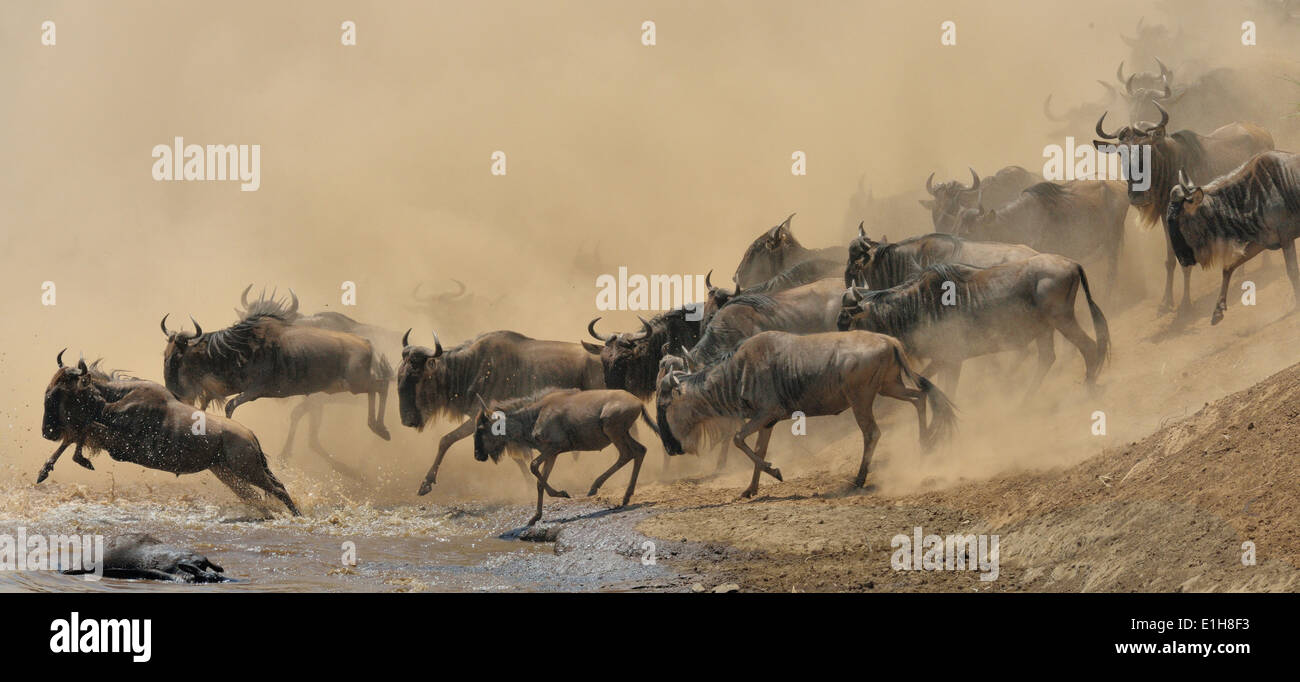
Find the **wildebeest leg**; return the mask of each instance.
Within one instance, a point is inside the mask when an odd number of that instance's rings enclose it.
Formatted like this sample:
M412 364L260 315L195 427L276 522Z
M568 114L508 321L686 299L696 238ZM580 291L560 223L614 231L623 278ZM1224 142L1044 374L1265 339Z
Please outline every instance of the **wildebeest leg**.
M367 393L368 403L368 426L374 433L386 441L391 440L391 435L383 422L383 418L386 407L387 395L387 382L385 382L379 390ZM375 407L378 398L378 408Z
M267 467L263 458L262 466L250 466L248 471L239 471L235 473L250 483L262 489L283 503L293 516L302 516L282 484Z
M1160 312L1173 311L1173 281L1174 271L1177 263L1171 242L1166 238L1167 251L1165 264L1166 274L1166 278L1164 295L1160 305ZM1185 279L1185 285L1189 270L1184 269Z
M308 421L307 430L310 448L338 473L343 476L352 479L360 479L361 475L354 469L342 463L326 450L320 439L320 430L323 412L323 403L316 403L308 414Z
M750 486L742 493L742 497L751 497L757 492L759 479L762 472L766 472L779 481L783 481L780 470L765 461L767 444L773 427L780 417L763 416L751 420L744 425L733 438L733 443L749 457L755 466ZM759 436L756 444L758 452L752 449L743 440L755 431L759 431Z
M306 396L291 412L286 439L281 451L280 458L281 464L287 464L299 423L304 415L318 407L312 404L313 396Z
M912 403L917 412L918 424L918 440L923 444L929 440L927 436L927 411L926 394L921 390L908 387L903 381L901 373L891 381L884 383L881 387L879 393L883 395Z
M83 455L83 443L77 443L73 455L73 461L83 467L90 470L95 470L90 460Z
M717 464L713 473L718 474L722 472L725 468L730 442L725 439L723 439L720 445Z
M247 391L237 395L225 404L225 409L226 417L231 418L235 409L240 405L258 399L261 395L253 391Z
M1226 298L1231 276L1236 269L1263 250L1262 245L1252 243L1247 245L1242 255L1237 260L1223 268L1221 289L1217 304L1211 319L1211 325L1217 325L1222 319L1227 308ZM1294 248L1292 244L1292 258L1294 258Z
M863 435L863 455L857 475L854 481L854 486L860 488L865 486L869 465L880 437L881 432L874 418L872 410L872 404L875 398L874 391L868 396L864 396L854 401L853 410L855 418ZM925 400L921 399L913 402L923 404Z
M542 512L543 498L546 490L549 486L548 482L549 476L554 465L558 453L548 452L543 452L531 462L530 469L537 479L537 509L535 514L526 525L533 526L542 518ZM568 492L560 491L554 496L568 498ZM544 461L544 468L539 469Z
M1289 242L1284 242L1282 246L1287 275L1293 287L1294 300L1296 309L1300 311L1300 268L1297 264L1297 259L1294 240Z
M1086 334L1071 312L1064 319L1056 321L1056 329L1068 340L1078 348L1085 362L1085 381L1088 386L1095 386L1096 376L1099 371L1103 360L1096 342Z
M529 470L528 461L525 457L517 457L512 455L511 458L517 465L526 482L530 483L536 479ZM554 497L562 497L559 492L549 485L547 481L545 488L548 495ZM562 496L567 498L567 494Z
M1054 332L1049 331L1037 339L1038 365L1034 376L1029 385L1024 397L1024 403L1028 403L1036 393L1055 360L1054 343Z
M238 474L224 465L216 465L209 469L219 480L229 488L246 504L254 508L267 517L272 515L263 498L256 493L248 482Z
M468 419L454 430L443 436L440 440L438 450L433 464L417 492L418 495L424 495L431 491L432 487L436 482L437 473L446 451L456 442L471 435L475 427L475 419Z
M64 441L50 457L38 473L38 477L36 481L38 484L44 481L51 472L55 464L62 454L72 443L71 441Z

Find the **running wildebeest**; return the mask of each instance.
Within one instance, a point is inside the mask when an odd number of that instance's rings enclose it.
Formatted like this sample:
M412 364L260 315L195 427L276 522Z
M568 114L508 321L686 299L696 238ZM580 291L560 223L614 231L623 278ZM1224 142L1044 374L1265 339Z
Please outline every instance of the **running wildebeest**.
M1251 124L1233 123L1219 128L1205 137L1187 129L1166 135L1169 114L1157 103L1161 118L1158 123L1147 125L1138 124L1122 127L1114 133L1107 134L1103 127L1105 111L1094 128L1102 139L1093 141L1097 149L1114 153L1116 143L1123 146L1138 145L1150 147L1151 163L1141 181L1130 178L1130 169L1121 162L1121 169L1128 181L1128 198L1144 226L1150 227L1164 220L1171 190L1177 183L1177 173L1183 169L1193 181L1207 182L1232 171L1256 154L1273 149L1273 139L1267 131ZM1173 277L1176 259L1172 246L1166 239L1167 247L1165 292L1161 304L1161 310L1173 310ZM1179 310L1184 313L1190 310L1190 268L1183 267L1183 295Z
M980 203L989 208L999 208L1014 200L1024 189L1043 181L1042 177L1019 166L1006 166L991 177L983 179L970 167L972 181L968 187L954 180L933 185L934 172L926 180L926 190L932 198L919 201L921 205L930 211L935 232L952 232L959 215L963 209L977 207Z
M733 277L733 281L741 290L764 282L800 263L811 260L824 262L829 276L835 276L845 256L845 247L836 246L819 249L808 249L802 246L791 232L790 223L795 214L791 214L785 221L760 235L747 249Z
M864 329L898 338L912 357L931 359L932 363L925 371L933 376L940 369L953 377L947 389L954 392L964 360L987 354L1021 349L1032 340L1038 343L1039 368L1025 397L1035 392L1055 360L1053 330L1058 331L1080 350L1086 365L1085 382L1092 387L1109 350L1109 330L1104 316L1093 300L1083 267L1070 259L1050 254L1041 254L1025 260L987 268L949 263L930 266L917 278L891 289L871 290L852 288L844 293L838 329ZM1075 299L1080 286L1085 294L1094 326L1096 342L1085 333L1075 316Z
M434 462L417 492L422 496L431 491L444 455L454 443L472 434L480 406L474 396L493 401L502 401L535 394L544 389L572 388L585 390L606 388L600 361L577 343L537 340L512 331L489 332L445 351L434 333L435 348L409 345L409 329L402 340L404 346L398 372L399 411L403 425L421 431L437 415L465 421L440 439ZM521 471L528 472L520 461Z
M1108 263L1107 294L1114 292L1124 234L1124 223L1129 207L1124 183L1115 181L1075 180L1061 183L1045 182L1034 185L1023 191L1017 199L999 209L966 209L962 211L953 233L966 239L1026 245L1040 252L1058 254L1081 262L1100 257Z
M332 311L322 311L309 315L299 313L299 302L295 293L290 289L291 301L287 310L273 302L274 292L269 300L264 291L255 301L249 302L248 295L253 285L249 284L241 294L241 310L235 311L243 318L269 309L282 311L286 319L293 324L324 329L356 335L368 340L377 353L385 358L388 351L400 351L400 336L397 332L360 322L344 314ZM291 412L285 441L280 452L280 462L287 462L294 442L299 423L305 416L308 421L308 444L311 449L341 474L354 478L358 477L357 473L339 461L326 450L320 439L320 430L323 418L325 404L334 401L351 402L350 396L314 393L304 396Z
M282 502L296 516L300 514L286 490L271 472L256 436L248 428L221 416L199 412L180 401L164 387L153 382L100 371L81 360L76 367L62 365L62 350L56 358L58 368L45 393L42 435L49 440L63 441L41 470L36 483L45 480L61 453L71 444L76 444L75 458L81 458L82 447L108 452L110 458L180 475L209 470L245 502L266 512L266 508L251 487L256 486ZM77 461L90 468L88 461Z
M831 261L816 259L801 262L764 281L749 287L730 290L711 285L711 271L706 277L707 297L703 304L700 323L701 330L705 329L717 311L740 293L751 294L773 294L826 279L839 277L839 266L831 267ZM670 347L676 349L678 345Z
M690 307L678 308L658 315L648 321L641 317L642 329L636 332L599 334L594 327L601 317L594 318L587 326L588 333L604 345L597 345L582 340L582 346L590 353L599 357L603 370L605 387L625 390L642 399L648 398L655 391L655 376L665 348L693 347L698 340L702 330L702 322L692 313L697 309Z
M925 268L938 263L956 262L979 267L988 267L1022 260L1038 255L1037 251L1021 244L973 241L943 233L933 233L890 243L883 236L881 241L872 240L860 225L859 236L849 245L849 257L844 274L844 287L864 285L872 289L887 289L903 283L919 275Z
M709 365L730 353L746 339L762 331L774 330L802 334L834 331L844 288L837 279L823 279L815 282L772 294L751 294L747 291L731 298L712 318L697 344L689 351L688 360Z
M164 355L164 377L167 388L183 401L205 407L212 402L225 402L225 414L229 418L239 405L264 397L282 398L319 392L368 394L368 426L385 441L391 437L383 422L392 370L383 356L364 338L352 334L293 323L296 312L282 302L260 301L243 318L228 328L205 334L196 321L194 333L168 331L163 317L160 327L169 340Z
M949 436L955 424L955 411L945 395L924 377L911 371L899 340L884 335L865 332L834 332L801 336L773 330L753 336L728 358L693 373L670 371L663 376L657 391L657 418L661 440L669 453L678 454L694 449L703 426L720 418L746 421L732 440L755 463L750 485L741 495L748 498L756 493L761 472L783 481L779 470L765 461L773 426L798 411L809 417L835 415L851 408L863 436L863 455L854 485L864 487L869 464L880 435L871 407L878 394L912 403L917 410L920 439L926 448ZM744 440L756 430L759 434L754 450ZM926 425L926 400L934 414Z
M145 579L192 583L208 583L225 582L231 580L223 574L223 568L202 555L192 551L168 545L147 533L125 533L108 539L103 556L102 576L110 578L125 579ZM76 575L92 573L93 569L64 569L63 574Z
M1300 309L1300 279L1294 241L1300 234L1300 155L1271 151L1257 155L1234 171L1200 187L1194 185L1182 174L1168 204L1166 223L1169 240L1180 264L1186 267L1198 263L1207 268L1219 263L1223 267L1221 288L1211 324L1221 322L1226 309L1226 297L1231 275L1236 268L1266 249L1280 249L1283 253L1288 277L1293 287L1296 307Z
M475 420L474 442L475 456L477 461L497 460L507 445L524 446L538 453L529 466L537 481L537 511L526 525L531 526L542 518L543 493L556 497L570 498L567 492L554 490L549 484L549 476L559 453L578 451L599 451L613 443L620 455L615 463L592 483L588 496L594 496L606 480L629 462L633 462L633 470L620 506L626 506L633 495L646 448L633 437L632 431L639 415L657 434L657 428L636 396L624 390L595 390L562 389L497 403L490 407L480 400L481 409Z

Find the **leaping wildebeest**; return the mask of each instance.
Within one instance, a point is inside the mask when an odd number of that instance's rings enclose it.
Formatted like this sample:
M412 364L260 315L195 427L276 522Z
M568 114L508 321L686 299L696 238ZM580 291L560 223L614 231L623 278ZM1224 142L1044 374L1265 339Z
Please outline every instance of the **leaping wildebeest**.
M795 214L791 214L785 221L760 235L747 249L733 277L733 281L741 290L764 282L805 261L818 261L824 269L827 277L837 276L838 270L846 255L845 248L840 245L818 249L809 249L802 246L792 233L790 223Z
M1052 253L1083 262L1102 257L1108 263L1107 294L1113 296L1124 234L1124 225L1129 206L1125 184L1117 181L1074 180L1060 183L1044 182L1025 189L1018 198L999 209L975 208L962 211L953 233L966 239L1026 245L1042 253Z
M473 433L480 405L475 396L491 401L503 401L535 394L544 389L605 389L603 373L599 360L577 343L533 339L513 331L488 332L445 351L435 333L433 348L409 345L409 329L403 337L402 360L397 371L399 407L402 425L421 430L437 415L465 421L440 439L434 462L417 492L422 496L431 491L444 455L451 445Z
M554 490L549 484L549 477L558 455L565 452L598 451L612 444L617 448L619 456L616 462L592 483L588 496L594 496L606 480L630 461L634 467L620 506L626 506L633 495L646 448L631 435L637 419L642 418L657 434L657 428L636 396L622 390L594 390L562 389L488 405L481 401L481 408L475 420L474 442L475 456L477 461L497 460L507 445L523 446L538 453L529 466L537 481L537 511L526 525L531 526L541 519L544 492L555 497L569 498L568 492Z
M1257 155L1234 171L1201 187L1193 185L1183 174L1172 192L1166 217L1167 234L1177 259L1185 268L1198 263L1207 268L1219 263L1223 267L1221 288L1211 324L1221 322L1226 309L1226 297L1231 275L1236 268L1266 249L1279 249L1283 252L1287 274L1293 288L1296 308L1300 308L1300 278L1294 241L1300 234L1300 155L1285 152L1271 151Z
M982 204L989 208L1000 208L1015 199L1024 189L1043 181L1042 177L1019 166L1008 166L1001 169L993 176L983 179L971 168L969 169L972 179L970 185L962 185L956 180L934 184L934 172L927 178L926 189L932 198L920 201L921 205L930 211L935 232L952 232L961 211L968 208L974 208Z
M1273 139L1267 131L1251 124L1233 123L1220 127L1205 137L1187 129L1166 135L1169 114L1157 103L1161 118L1158 123L1124 126L1112 134L1104 131L1105 111L1094 128L1101 139L1093 142L1097 149L1114 153L1116 143L1131 148L1149 147L1151 156L1150 168L1146 169L1146 178L1133 178L1126 164L1120 163L1121 170L1128 179L1128 199L1137 212L1140 220L1147 228L1164 220L1171 191L1176 186L1179 170L1184 171L1193 182L1207 182L1232 171L1256 154L1273 149ZM1173 310L1173 276L1176 259L1172 245L1166 239L1167 247L1165 292L1161 304L1161 310ZM1190 267L1183 269L1183 295L1179 310L1184 313L1190 310Z
M1025 260L987 268L951 263L930 266L917 278L888 290L848 289L844 294L837 328L873 331L898 338L912 357L932 360L926 372L934 375L942 369L953 377L947 388L954 392L964 360L982 355L1023 349L1031 340L1038 343L1039 368L1025 396L1032 396L1055 360L1053 331L1058 331L1079 349L1086 364L1085 382L1092 387L1109 350L1109 331L1104 315L1094 301L1082 265L1061 256L1041 254ZM1091 314L1096 340L1089 338L1075 316L1075 302L1078 289L1083 288Z
M283 503L295 517L300 513L284 487L272 473L256 436L243 425L217 415L197 413L193 406L182 403L166 388L153 382L101 371L82 360L74 367L63 365L62 350L56 358L58 368L45 392L42 437L63 442L46 463L37 478L38 484L48 476L62 452L70 445L76 444L74 459L88 468L93 468L82 455L82 447L106 451L112 459L180 475L209 470L245 502L263 511L267 509L251 487L256 486ZM202 428L196 428L196 413L203 417Z
M732 440L754 463L753 478L742 496L751 498L757 491L761 472L783 481L779 470L765 460L773 427L797 411L807 416L831 416L851 408L863 436L863 455L854 485L864 487L871 459L881 433L871 408L878 394L912 403L917 410L920 439L926 448L950 436L955 424L955 411L946 396L924 377L911 370L899 340L880 334L856 331L801 335L767 331L748 339L731 357L693 373L678 370L665 372L657 391L657 418L661 440L670 455L693 450L703 426L719 419L738 419L746 422ZM756 447L751 449L744 439L758 431ZM926 424L926 400L934 414Z
M956 262L979 267L988 267L1023 260L1038 255L1037 251L1021 244L1012 244L968 240L949 234L935 233L914 237L891 243L883 236L880 241L872 240L859 225L859 236L849 245L849 257L844 274L844 286L864 285L872 289L886 289L902 284L918 275L927 267L940 263Z
M164 354L164 377L167 388L183 401L205 407L212 402L225 402L225 414L229 418L239 405L264 397L280 398L322 392L368 394L368 426L385 441L391 437L383 421L392 369L367 339L353 334L296 324L289 304L263 300L233 326L206 334L194 319L195 332L168 331L165 314L159 326L169 340Z

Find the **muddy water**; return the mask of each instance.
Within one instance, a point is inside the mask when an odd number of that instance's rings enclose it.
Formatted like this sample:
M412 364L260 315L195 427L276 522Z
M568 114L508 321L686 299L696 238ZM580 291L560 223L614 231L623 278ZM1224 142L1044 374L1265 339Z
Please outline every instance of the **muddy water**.
M33 513L0 513L0 532L14 536L20 526L29 534L104 534L145 531L165 542L195 550L223 567L236 582L214 585L191 585L109 579L93 582L51 571L0 571L0 591L342 591L477 591L616 590L642 586L665 575L661 567L643 566L635 549L638 537L615 538L607 529L627 527L643 516L635 508L615 515L600 505L568 505L558 521L580 534L586 522L600 522L607 542L583 543L583 549L562 544L521 541L516 537L531 510L519 505L315 505L300 518L283 517L254 521L237 517L243 511L224 504L144 499L86 500L75 489L68 501L34 505ZM343 544L356 543L356 566L345 565ZM627 513L626 523L608 520Z

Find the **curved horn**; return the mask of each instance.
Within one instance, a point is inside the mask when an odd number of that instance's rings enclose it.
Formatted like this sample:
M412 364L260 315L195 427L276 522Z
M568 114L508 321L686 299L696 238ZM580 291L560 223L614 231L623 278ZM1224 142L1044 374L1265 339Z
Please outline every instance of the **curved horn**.
M56 356L56 363L59 368L63 368L64 366L62 359L63 354L67 349L65 348L59 352Z
M1167 76L1162 76L1163 93L1157 98L1160 99L1167 100L1172 94L1172 90Z
M602 317L596 317L590 321L587 328L590 335L594 338L603 342L608 343L615 338L616 334L602 335L597 333L594 326Z
M84 353L79 356L78 366L78 370L83 374L88 373L88 368L86 363L84 359Z
M289 312L290 314L294 314L298 313L299 307L299 300L294 292L290 287L291 302L291 306Z
M1049 120L1056 122L1061 122L1062 120L1060 117L1053 114L1050 108L1051 104L1052 94L1049 94L1045 99L1043 105L1043 112L1045 117Z
M1104 111L1102 115L1099 119L1095 127L1095 131L1097 135L1104 139L1118 139L1118 134L1107 134L1103 128L1103 122L1108 112Z
M448 293L441 296L445 300L454 300L460 298L466 293L467 289L464 283L454 278L448 278L457 286L458 290L454 293Z
M864 225L865 221L860 221L858 228L859 232L859 237L863 238L867 238L867 236L864 229Z
M436 332L433 333L435 344L435 351L432 357L437 358L443 354L443 349L437 336Z
M1157 102L1153 101L1152 104L1161 112L1161 121L1157 124L1157 128L1163 129L1167 124L1169 120L1169 113Z
M972 183L970 187L968 187L966 191L977 191L980 186L980 178L973 168L967 167L972 177Z
M638 319L639 319L643 326L642 337L647 337L653 333L653 328L649 322L642 316L638 315Z
M932 185L933 178L936 173L932 172L927 179L926 184L926 188L927 192L933 196L935 192ZM1049 97L1050 100L1050 94Z
M1186 193L1190 193L1195 189L1195 185L1188 179L1183 169L1180 168L1178 180L1180 186L1184 191Z
M1128 79L1125 83L1125 89L1127 94L1131 96L1133 95L1133 81L1137 74L1135 73L1130 75Z
M403 348L409 347L409 335L413 328L409 328L404 334L402 338L402 342Z
M195 333L193 338L197 338L203 336L203 331L201 327L193 317L191 314L190 318L195 328Z
M165 314L160 323L161 329L165 336L170 338L171 334L166 327L165 322L170 313Z
M1173 75L1171 70L1161 61L1159 57L1154 57L1155 62L1157 63L1160 68L1162 79L1171 80Z
M712 269L706 275L705 281L706 285L706 288L711 289L709 290L715 289L711 283L711 277Z
M697 368L688 350L685 346L681 346L681 354L686 364L688 372L693 373L697 371Z
M241 304L246 310L250 305L247 299L248 294L254 284L250 283L243 291L241 294Z
M1122 73L1124 63L1125 62L1121 61L1117 69L1116 74L1117 81L1121 84L1125 84L1126 80Z
M780 224L788 229L792 218L797 214L792 213L782 222L784 223Z

